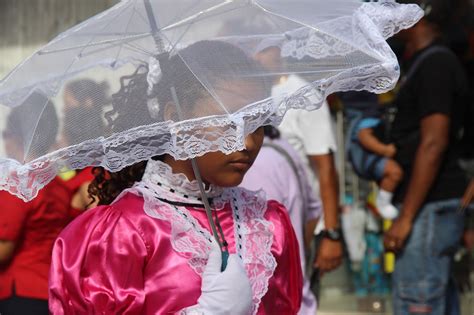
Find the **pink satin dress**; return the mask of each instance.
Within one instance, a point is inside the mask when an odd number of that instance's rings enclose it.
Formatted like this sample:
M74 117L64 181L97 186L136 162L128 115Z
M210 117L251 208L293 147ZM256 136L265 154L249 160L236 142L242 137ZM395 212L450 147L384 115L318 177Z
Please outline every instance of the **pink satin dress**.
M196 182L189 183L182 174L173 174L167 165L161 162L150 161L142 181L120 195L112 205L98 207L82 214L63 231L55 243L50 274L50 310L52 314L178 314L195 305L201 293L201 276L213 241L205 213L200 203ZM302 275L297 240L286 211L282 205L274 201L267 202L260 194L240 188L223 189L212 187L208 192L229 246L229 253L237 253L244 263L253 291L253 314L296 314L300 306L302 291Z

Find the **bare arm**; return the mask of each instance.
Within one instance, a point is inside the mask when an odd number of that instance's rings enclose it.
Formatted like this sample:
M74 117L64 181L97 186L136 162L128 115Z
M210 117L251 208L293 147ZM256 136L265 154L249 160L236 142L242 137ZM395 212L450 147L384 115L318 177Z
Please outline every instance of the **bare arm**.
M319 175L321 198L323 206L325 228L330 229L339 228L339 214L338 191L338 179L333 153L322 155L309 156L312 166ZM318 268L321 275L324 273L335 269L342 263L343 251L341 242L323 238L321 242L314 266Z
M444 114L436 113L425 117L421 121L421 139L415 157L413 170L410 176L410 180L405 198L402 207L400 215L394 222L385 235L384 240L384 245L386 249L397 252L402 249L411 232L413 221L417 214L434 182L437 175L449 142L449 137L450 117Z
M378 155L384 156L388 156L392 154L390 146L383 143L376 138L373 133L373 129L371 128L364 128L359 131L358 135L358 139L360 143L365 149L374 153Z
M71 201L71 207L75 209L84 210L97 206L98 201L95 201L90 198L88 191L88 189L90 182L89 182L82 184L79 189L74 195Z
M309 156L312 166L316 171L319 177L321 197L323 207L325 226L328 229L339 227L339 220L338 185L338 178L335 164L333 154L329 152L329 154Z
M0 240L0 265L6 264L12 257L14 252L15 247L15 243L11 241L8 241Z
M410 180L406 195L403 204L401 212L401 218L413 221L419 209L422 205L438 174L444 155L449 143L449 137L450 119L448 115L436 113L428 116L421 120L421 139L415 157L413 170L410 176Z

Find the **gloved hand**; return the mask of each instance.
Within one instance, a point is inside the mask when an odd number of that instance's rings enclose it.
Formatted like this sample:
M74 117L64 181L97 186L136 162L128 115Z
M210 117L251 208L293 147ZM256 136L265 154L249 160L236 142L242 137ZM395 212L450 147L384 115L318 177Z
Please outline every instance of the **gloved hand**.
M198 300L198 304L194 306L182 311L181 314L203 314L222 315L226 314L237 315L247 315L251 313L252 309L252 291L250 283L243 265L241 261L237 255L233 254L229 256L227 268L221 273L222 255L220 248L215 243L211 250L208 261L202 276L201 295Z

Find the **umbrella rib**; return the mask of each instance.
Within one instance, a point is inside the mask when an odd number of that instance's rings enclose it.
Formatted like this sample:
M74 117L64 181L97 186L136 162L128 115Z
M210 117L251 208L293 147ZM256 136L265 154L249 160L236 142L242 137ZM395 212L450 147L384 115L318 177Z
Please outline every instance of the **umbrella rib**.
M190 7L186 7L186 9L181 12L177 13L173 18L174 19L171 19L169 23L176 23L177 21L181 21L183 18L188 12L193 10L202 0L197 0L192 4L188 6Z
M181 55L179 51L176 51L176 56L177 54L189 70L191 73L199 82L214 99L224 111L228 114L230 114L230 113L225 107L220 100L216 94L208 88L206 84L197 76L189 65L184 59Z
M178 27L186 23L191 21L194 23L197 18L202 15L213 11L221 7L228 5L228 4L233 2L233 0L226 0L224 2L209 8L201 11L178 22L169 25L160 29L160 31L164 31Z
M23 164L27 163L26 162L26 158L29 153L29 151L33 142L34 136L35 133L37 129L41 118L47 106L48 100L47 102L43 104L43 107L40 114L39 115L34 127L33 131L31 135L31 139L28 142L28 144L26 148L25 149L23 159ZM49 148L48 149L49 151Z
M99 48L80 55L79 57L83 58L98 52L105 50L121 45L129 46L133 48L135 48L136 51L143 53L147 55L152 55L152 52L145 50L145 49L138 46L132 46L132 41L133 43L132 39L131 41L123 43L120 42L116 43L113 44L106 47Z
M152 56L155 54L151 51L149 51L145 49L144 48L134 44L130 43L126 43L125 46L129 49L136 52L144 54L148 56Z
M114 43L119 42L118 45L122 44L123 42L128 40L132 41L146 37L150 35L149 31L148 33L143 33L135 35L126 36L126 37L110 39L91 43L86 44L67 47L58 49L38 51L37 53L38 55L42 55L71 50L79 48L84 48L106 44Z
M253 2L255 6L259 7L262 10L267 13L278 17L300 25L306 27L307 27L315 31L319 32L328 36L336 38L337 40L346 44L352 47L353 47L355 46L347 42L346 41L325 32L320 29L316 28L316 27L311 25L304 22L298 21L292 18L271 11L265 8L261 5L256 2ZM364 52L363 51L364 54L373 58L377 60L379 60L380 59ZM359 49L360 48L356 47L355 48Z
M217 9L232 2L232 0L225 1L225 2L208 9L200 12L186 19L174 24L168 26L160 30L160 31L168 29L172 27L176 27L189 23L187 28L173 46L171 51L173 51L175 47L179 42L185 35L192 25L197 22L199 17L203 14L208 13ZM230 115L230 113L227 109L222 103L217 95L209 88L207 86L194 72L189 65L183 58L178 50L176 50L176 53L187 67L192 74L201 84L214 99L225 112ZM234 8L227 11L219 13L218 15L233 11L242 7Z
M137 14L142 20L143 22L148 23L148 20L143 16L141 12L136 9L136 7L134 7L134 10Z
M113 47L121 44L125 41L133 41L144 38L151 35L151 32L147 32L126 36L126 37L110 39L105 40L86 44L67 47L58 49L46 50L41 50L37 52L38 55L42 55L71 50L79 48L84 48L106 44L119 43L112 46L106 47L105 49ZM205 13L208 13L217 9L232 2L232 0L228 0L225 2L198 13L192 16L173 24L167 26L159 30L160 32L168 30L182 25L188 22L194 23L198 21L199 16ZM222 13L226 13L234 10L238 8L233 8L230 10ZM144 18L141 13L139 14L142 19Z
M125 33L127 32L133 17L135 16L136 8L137 3L135 2L132 12L125 28ZM120 45L117 53L112 64L116 64L116 63L124 45Z
M172 46L170 50L169 50L170 52L174 51L174 50L178 44L186 34L194 23L196 22L194 21L190 23L189 23L187 27L181 35L175 42Z
M123 10L107 23L101 28L103 29L108 26L119 16L124 12L126 7L124 7ZM33 141L33 137L32 137L29 142L29 143L25 149L25 157L29 151L31 147ZM64 73L64 77L66 75L71 68L74 63L76 62L77 58L74 58L70 65L69 65ZM57 85L54 91L55 95L59 89L59 85L60 87L61 85L62 80L58 80ZM33 134L35 133L37 128L39 124L39 118L33 130ZM44 106L41 113L40 118L45 108L46 106ZM82 53L85 48L85 46L81 51L80 53ZM94 38L93 36L89 42L91 42Z
M225 107L222 103L217 95L209 88L207 86L194 72L189 65L183 58L178 50L176 50L176 53L187 67L192 74L200 83L214 99L227 114L231 114ZM188 19L188 24L186 29L180 37L174 44L170 51L174 51L176 46L189 30L193 24L197 22L196 20L199 16L205 13L211 12L211 11L223 6L233 1L229 0L224 3L210 8L204 12L202 11L194 16L196 19ZM238 8L233 8L227 12L237 9ZM181 23L182 26L185 23Z

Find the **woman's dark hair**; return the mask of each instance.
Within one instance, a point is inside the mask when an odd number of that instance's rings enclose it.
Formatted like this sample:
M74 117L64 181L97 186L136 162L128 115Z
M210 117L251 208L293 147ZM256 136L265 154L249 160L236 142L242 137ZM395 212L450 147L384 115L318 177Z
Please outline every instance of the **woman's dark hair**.
M280 131L275 127L271 125L268 125L264 126L264 135L270 139L272 140L279 139L281 136Z
M116 132L127 130L136 126L154 123L156 118L151 117L147 104L150 99L156 98L161 107L169 103L174 103L171 91L174 87L182 108L188 109L194 105L198 99L209 95L208 89L201 83L203 78L210 86L217 81L237 79L245 74L254 73L256 69L260 69L259 64L248 56L240 49L228 43L217 41L200 41L182 50L177 54L170 56L166 53L156 56L160 64L162 76L149 94L147 80L148 66L139 66L132 75L122 77L120 81L121 87L119 91L112 96L112 110L104 115L112 130ZM120 192L131 186L137 181L141 180L146 166L146 162L141 162L114 173L110 173L102 168L94 168L95 180L91 183L89 190L90 196L99 198L99 204L110 204ZM193 73L199 73L199 80Z

